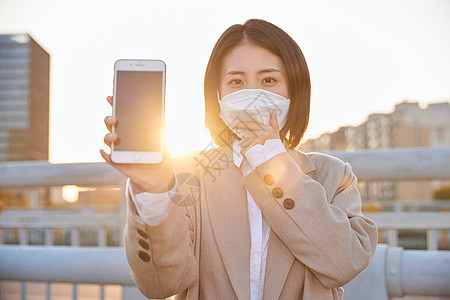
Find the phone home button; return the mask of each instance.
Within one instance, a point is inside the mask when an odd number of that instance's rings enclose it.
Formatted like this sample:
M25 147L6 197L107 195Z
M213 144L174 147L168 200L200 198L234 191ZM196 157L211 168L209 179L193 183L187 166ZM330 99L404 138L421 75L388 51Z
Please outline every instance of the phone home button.
M139 153L135 153L133 156L134 161L140 161L141 159L141 155Z

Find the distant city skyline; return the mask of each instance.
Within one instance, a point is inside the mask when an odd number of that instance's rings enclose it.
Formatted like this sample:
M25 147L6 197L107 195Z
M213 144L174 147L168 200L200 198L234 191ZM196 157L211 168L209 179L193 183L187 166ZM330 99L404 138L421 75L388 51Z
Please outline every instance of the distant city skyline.
M327 132L316 138L307 141L300 147L304 151L351 151L373 149L409 148L428 147L432 148L443 147L450 147L450 103L446 102L430 104L426 107L420 108L417 102L401 102L396 105L394 111L389 113L371 113L365 121L354 126L344 126L332 132ZM443 190L450 182L449 180L445 181L416 180L412 181L384 181L377 181L359 182L358 187L363 201L371 201L397 200L401 201L430 199L434 198L438 190Z
M167 67L167 95L166 114L168 126L168 139L173 155L206 147L211 140L204 127L203 110L203 74L212 49L220 34L232 24L241 23L250 18L263 18L279 26L295 39L304 53L311 73L312 99L310 122L305 140L342 126L361 123L370 113L392 111L395 104L406 100L419 101L421 105L450 100L450 2L445 0L343 1L280 1L276 3L267 1L246 1L237 6L225 3L215 4L209 1L187 2L111 1L1 0L0 5L0 33L29 33L51 56L50 161L57 162L102 161L97 149L106 148L102 141L106 131L102 119L112 111L104 98L112 93L113 63L120 58L152 58L165 60Z
M315 146L317 142L321 145L318 148L328 148L320 150L347 150L349 151L367 149L413 147L450 147L450 101L427 103L420 103L416 101L405 100L397 103L392 111L380 112L368 114L362 122L355 124L349 124L343 125L333 130L322 132L319 136L305 140L301 147L305 150L310 151L318 150ZM389 123L395 121L403 124L408 123L409 128L427 128L431 131L438 131L430 136L426 135L426 139L417 144L413 144L413 139L410 135L414 135L414 131L408 132L408 136L402 137L403 142L394 141L390 144L374 143L363 144L367 141L365 137L354 139L355 131L361 130L365 131L364 126L376 119L390 120ZM343 135L338 137L343 140L336 144L329 143L330 149L319 141L323 138L334 136ZM383 136L379 131L381 127L375 126L378 131L377 140L381 140ZM350 137L347 137L348 131L351 131ZM389 135L394 133L385 131ZM400 115L402 119L396 120ZM384 124L392 126L395 124ZM405 143L405 139L410 141Z
M418 102L408 101L403 101L395 105L395 109L391 112L381 113L373 113L368 115L364 122L357 124L342 126L333 131L323 132L320 136L310 139L303 144L302 148L307 151L323 150L327 151L332 150L345 150L349 151L369 149L403 148L426 147L450 147L450 102L445 102L431 103L424 107L420 107Z

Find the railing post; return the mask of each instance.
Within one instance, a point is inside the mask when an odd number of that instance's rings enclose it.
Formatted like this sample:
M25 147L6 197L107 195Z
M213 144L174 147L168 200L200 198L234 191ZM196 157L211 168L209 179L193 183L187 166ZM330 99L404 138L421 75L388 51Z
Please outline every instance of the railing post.
M427 250L430 251L438 250L438 242L439 244L438 235L438 230L432 229L428 229L427 232Z
M72 247L76 247L80 245L80 238L79 236L80 232L78 228L75 228L71 229L71 245ZM77 284L73 284L72 291L73 300L77 300L78 296L78 293Z
M394 297L403 297L402 282L402 276L401 272L402 268L402 248L388 248L387 255L386 260L387 258L386 265L386 278L388 293L389 296Z
M77 284L73 284L72 292L73 300L77 300L78 296L78 293Z
M47 246L52 246L54 245L55 233L53 228L45 228L44 237L44 244ZM46 300L51 300L51 284L50 282L46 282Z
M104 286L102 283L100 286L100 300L104 300Z
M0 245L3 245L4 243L4 228L0 228ZM2 294L2 282L0 279L0 298Z
M27 235L28 231L26 228L19 228L19 244L22 245L27 245L28 243Z
M19 244L22 245L27 245L28 243L27 235L28 231L26 228L19 228ZM26 282L21 282L21 300L26 300Z
M80 233L78 228L73 228L75 229L71 229L71 246L75 247L80 245L80 241L79 234Z
M120 211L121 211L120 215L121 225L120 223L119 234L119 245L123 247L124 245L124 231L126 220L126 208L127 210L126 201L126 188L127 178L123 177L120 181L120 185L121 203L120 202L121 207Z
M26 282L21 282L21 300L26 300Z
M55 232L53 228L46 228L44 234L44 244L47 246L53 246L54 244L55 236ZM45 289L46 296L46 300L51 300L51 286L52 288L51 282L46 282L46 291Z
M441 246L442 248L440 249L445 249L447 247L448 241L448 229L442 229L441 232L441 236L440 240Z
M46 284L46 298L47 300L51 300L51 284L52 283L48 282Z
M440 241L441 249L445 249L447 248L448 240L448 230L446 227L445 229L441 229L440 233L441 235ZM448 212L448 208L446 207L441 207L439 211L443 213L444 213Z
M398 231L395 229L387 229L387 241L389 246L392 247L397 247L398 245Z
M397 212L402 212L403 210L403 203L399 202L395 202L397 203L394 203L394 211Z
M97 230L97 247L105 247L107 244L105 236L108 230L107 228L103 227L99 227ZM104 285L102 284L101 283L99 287L100 291L100 300L104 300Z
M46 228L44 234L44 243L47 247L48 246L54 245L54 230L51 228Z
M108 231L103 227L99 227L97 231L97 247L104 247L106 246L105 237L105 233Z

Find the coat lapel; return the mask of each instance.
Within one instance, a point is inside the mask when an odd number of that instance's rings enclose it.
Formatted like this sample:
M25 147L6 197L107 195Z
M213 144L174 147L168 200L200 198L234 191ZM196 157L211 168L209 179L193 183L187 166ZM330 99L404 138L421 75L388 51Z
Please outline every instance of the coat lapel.
M247 203L245 187L242 182L242 172L233 163L231 149L223 148L219 148L212 151L219 151L225 159L205 166L210 175L205 174L205 181L207 205L214 234L220 254L234 290L239 299L250 299L250 280L249 276L250 262L250 249L251 245Z
M266 266L265 280L263 300L278 299L280 295L285 282L295 258L289 250L285 245L271 229L269 238L268 251Z

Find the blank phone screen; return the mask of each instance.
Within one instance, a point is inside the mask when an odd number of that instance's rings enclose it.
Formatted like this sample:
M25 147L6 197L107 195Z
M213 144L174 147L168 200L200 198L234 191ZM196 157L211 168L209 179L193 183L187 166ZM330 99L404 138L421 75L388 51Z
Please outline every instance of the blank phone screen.
M147 71L117 71L116 86L116 103L115 114L119 123L115 129L121 141L119 145L115 145L115 150L120 151L136 151L157 152L161 151L162 120L163 72Z

